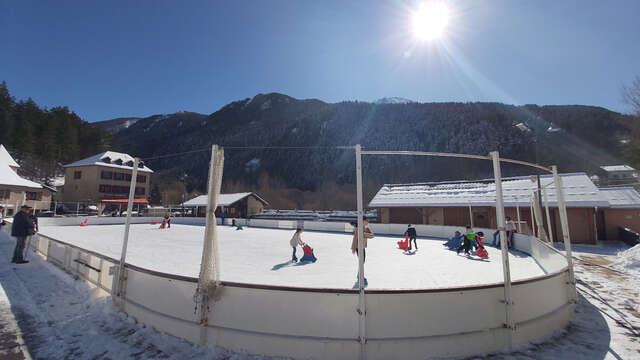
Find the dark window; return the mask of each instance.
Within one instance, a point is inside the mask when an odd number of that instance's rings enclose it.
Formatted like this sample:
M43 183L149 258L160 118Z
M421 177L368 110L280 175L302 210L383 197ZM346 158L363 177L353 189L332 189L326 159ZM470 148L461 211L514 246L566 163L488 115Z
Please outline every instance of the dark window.
M144 175L137 175L137 182L140 183L145 183L146 181L146 176Z
M26 192L26 200L34 200L41 201L42 199L42 193L36 192Z
M104 179L112 179L113 177L113 172L109 171L102 171L101 174L101 178Z
M125 181L131 181L131 174L124 174L125 176Z
M116 180L124 180L125 176L125 174L124 173L120 173L116 172L115 174L114 172L114 176L113 179Z
M74 179L81 179L82 173L81 171L74 171Z
M143 187L136 187L135 194L138 195L145 195L145 188Z
M112 193L112 186L110 185L99 185L99 192L104 193Z

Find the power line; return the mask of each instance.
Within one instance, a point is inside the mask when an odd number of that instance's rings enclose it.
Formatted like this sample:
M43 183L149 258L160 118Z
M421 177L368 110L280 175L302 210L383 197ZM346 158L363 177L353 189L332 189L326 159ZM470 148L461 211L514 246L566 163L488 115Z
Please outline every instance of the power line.
M225 146L221 145L220 147L225 150L307 150L330 149L340 149L344 150L349 149L353 149L353 146ZM153 157L141 158L141 160L146 161L159 159L179 156L201 152L210 151L211 147L199 149L176 153L172 153L168 154L155 156Z

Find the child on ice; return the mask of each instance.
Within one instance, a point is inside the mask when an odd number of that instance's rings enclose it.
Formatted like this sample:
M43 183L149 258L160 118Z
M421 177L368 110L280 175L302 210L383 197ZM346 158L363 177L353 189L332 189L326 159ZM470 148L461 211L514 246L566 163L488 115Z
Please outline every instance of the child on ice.
M301 235L303 231L303 229L301 228L297 228L296 231L292 237L290 241L290 244L293 249L292 258L292 262L297 262L298 260L296 256L297 245L298 246L305 246L305 244L301 239ZM304 252L304 247L303 250Z
M445 246L449 248L449 250L456 250L462 244L463 240L463 235L458 231L456 231L454 235L450 240L443 244Z
M464 236L463 240L463 244L459 247L458 246L457 253L459 254L461 250L464 250L465 254L469 255L470 253L471 248L475 243L475 247L478 247L475 241L476 233L470 228L472 227L468 226L466 228L466 233Z
M485 259L488 258L488 253L484 247L483 244L483 236L484 236L483 232L478 232L476 238L475 238L477 242L478 246L476 252L478 256Z

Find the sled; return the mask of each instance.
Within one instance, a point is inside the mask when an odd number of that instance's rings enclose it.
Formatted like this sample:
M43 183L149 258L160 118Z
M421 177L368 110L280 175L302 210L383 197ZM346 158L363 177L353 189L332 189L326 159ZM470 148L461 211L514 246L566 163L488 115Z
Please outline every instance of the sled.
M408 234L407 234L404 241L401 241L397 242L399 249L404 250L409 250L409 243Z
M161 225L160 225L159 229L165 229L167 226L167 221L165 220L163 220Z
M311 262L316 262L317 260L313 253L313 249L309 246L308 245L304 245L302 248L304 253L304 255L300 260L300 262L310 261Z
M155 220L152 220L151 223L151 225L157 225L159 222Z
M480 257L486 259L488 258L488 253L484 247L480 247L476 250L476 254Z
M85 218L85 220L79 224L79 226L84 227L88 225L88 219Z

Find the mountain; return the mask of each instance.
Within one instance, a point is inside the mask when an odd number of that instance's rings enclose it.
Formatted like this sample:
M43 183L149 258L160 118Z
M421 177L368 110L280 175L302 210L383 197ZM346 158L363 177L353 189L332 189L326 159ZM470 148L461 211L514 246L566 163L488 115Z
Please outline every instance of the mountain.
M557 164L561 172L580 171L594 171L599 165L619 162L623 150L620 140L629 136L629 117L602 108L587 106L516 106L497 103L385 103L345 102L330 104L314 99L299 100L282 94L270 93L233 102L209 115L186 112L142 118L114 135L117 149L148 159L147 164L156 171L161 186L175 184L178 179L186 185L186 192L205 192L210 144L219 144L225 147L224 191L256 190L276 208L354 208L355 159L353 150L346 150L338 147L360 143L367 149L394 150L412 150L482 154L497 150L505 157L546 164ZM363 164L366 200L370 198L383 183L487 178L492 176L491 164L485 161L401 156L367 156ZM533 170L514 165L504 165L504 176L530 174ZM279 147L295 147L286 150ZM557 131L546 131L551 127Z
M412 103L416 102L405 98L397 97L385 97L380 99L379 99L374 102L376 104L402 104Z
M125 117L121 118L118 118L110 120L101 121L93 122L92 125L100 128L111 134L115 134L121 130L125 129L136 123L141 118L135 117Z

